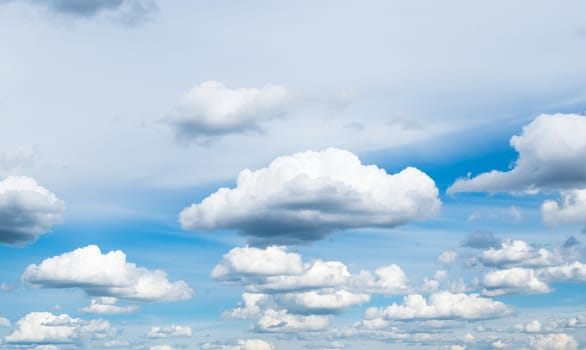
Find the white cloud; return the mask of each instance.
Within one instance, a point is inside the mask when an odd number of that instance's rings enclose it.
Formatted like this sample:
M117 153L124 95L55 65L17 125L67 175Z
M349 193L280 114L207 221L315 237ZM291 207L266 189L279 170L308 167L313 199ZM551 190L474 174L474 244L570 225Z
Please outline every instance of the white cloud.
M259 339L240 339L235 341L230 342L214 343L205 343L200 347L204 350L274 350L275 348L273 344L269 342Z
M284 87L279 85L267 84L261 88L241 88L231 89L216 81L206 81L195 87L182 96L178 104L166 120L174 129L179 139L186 142L194 141L199 143L207 141L211 138L223 135L253 131L262 132L261 124L272 119L286 116L294 106L292 93Z
M514 240L512 241L503 241L499 249L491 248L483 251L481 255L481 260L483 264L487 266L508 267L514 266L525 267L535 267L550 266L562 263L564 259L559 255L551 252L543 248L537 249L531 246L524 241L520 240Z
M272 297L270 295L255 293L243 293L242 296L243 303L238 307L232 310L226 312L222 315L227 318L243 319L247 319L256 317L261 315L262 311L267 308L268 305L273 305Z
M193 291L184 281L170 282L165 272L160 270L149 270L126 261L126 256L121 250L113 251L103 254L98 246L90 245L61 255L46 259L38 265L29 265L22 276L23 281L43 288L79 288L83 290L89 295L99 297L104 296L143 302L186 300L193 296Z
M162 344L160 345L154 345L150 347L149 346L149 350L171 350L175 349L171 346L166 344Z
M236 189L222 188L199 203L191 205L180 213L179 219L183 228L193 230L234 229L253 238L259 243L296 243L317 240L336 230L369 227L394 227L414 220L427 218L437 213L441 204L438 198L438 191L432 179L422 172L414 168L407 168L393 176L373 165L363 165L355 155L345 150L330 148L319 152L310 151L276 158L268 167L254 171L244 170L239 173Z
M187 326L172 325L164 327L156 326L152 326L151 329L147 335L147 337L152 338L159 338L182 337L192 337L192 331L191 327Z
M525 294L548 293L552 291L546 283L540 279L537 273L533 269L519 268L513 268L493 271L485 275L482 283L484 287L482 294L489 296L496 296L508 294Z
M222 257L222 259L211 272L211 277L218 280L230 282L243 282L248 278L257 278L261 276L302 274L303 268L300 255L295 253L290 253L286 251L286 247L272 246L263 249L252 247L237 247L232 249Z
M289 311L298 311L302 313L337 313L351 306L365 303L370 301L370 294L353 293L345 290L339 290L327 288L325 289L315 290L304 292L279 294L275 295L275 299Z
M541 278L547 281L554 282L586 282L586 264L580 263L582 262L575 262L557 266L550 267L539 270L540 279Z
M380 318L394 320L439 319L452 319L479 320L497 318L506 316L511 313L511 309L501 302L481 297L476 294L471 294L467 295L462 293L454 294L447 292L439 292L429 296L427 302L422 295L416 294L405 296L401 305L394 303L388 307L367 309L366 314L366 319L373 319Z
M78 318L73 318L66 314L56 315L46 312L33 312L26 315L17 322L15 331L4 338L4 342L8 344L40 344L63 343L74 343L83 338L100 339L112 335L113 331L108 321L102 320L92 320L88 322Z
M290 314L285 310L278 310L268 309L257 322L256 327L259 332L290 332L313 331L325 330L329 325L330 318L328 316L312 315L307 316Z
M510 143L519 154L518 158L512 170L505 172L493 170L470 179L459 179L448 189L448 193L465 192L520 192L527 191L565 189L586 186L586 121L586 117L572 114L556 114L554 115L542 115L523 128L522 134L511 138Z
M118 299L113 297L98 297L96 298L92 298L90 305L79 310L81 312L95 314L121 314L130 313L134 312L138 310L138 306L134 305L121 306L117 305Z
M586 224L586 189L581 189L579 190L570 190L561 192L561 200L559 201L547 200L542 204L541 209L542 218L545 223L551 225L555 225L569 223L577 223Z
M534 349L539 350L573 350L577 348L578 344L576 340L570 335L563 333L557 334L537 335L530 338L530 344Z
M358 275L350 277L348 284L351 289L356 291L389 295L394 294L404 294L407 290L407 279L405 274L401 268L398 265L392 264L375 269L373 273L363 269Z
M29 242L35 241L39 236L50 231L53 226L61 221L61 216L64 209L64 203L60 200L52 193L39 185L33 178L27 177L16 177L12 176L4 179L0 179L0 243L12 245L23 245Z
M7 318L0 317L0 327L7 327L11 326L11 324L10 320L6 319Z
M539 320L535 320L525 324L518 324L513 327L517 331L527 333L541 333L543 328L542 324Z
M438 256L438 261L442 264L446 266L450 266L454 264L456 260L458 255L456 251L452 250L448 250L443 252Z

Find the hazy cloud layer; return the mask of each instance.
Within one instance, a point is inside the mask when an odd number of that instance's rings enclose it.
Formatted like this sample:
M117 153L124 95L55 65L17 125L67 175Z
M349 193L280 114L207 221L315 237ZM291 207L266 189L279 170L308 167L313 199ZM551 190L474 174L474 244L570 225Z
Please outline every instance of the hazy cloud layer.
M319 152L306 152L276 158L268 167L254 171L244 170L239 174L236 188L222 188L198 203L184 209L180 214L179 219L184 229L197 230L234 229L245 235L252 237L252 242L261 244L280 243L300 243L318 240L335 230L370 227L394 227L414 220L427 218L436 214L441 206L434 181L422 172L414 168L407 168L393 176L373 165L363 165L358 158L350 152L334 148L330 148Z
M41 235L50 231L53 226L61 221L61 216L65 208L64 203L48 190L40 186L33 178L27 177L8 177L0 180L0 243L11 245L23 245L29 242L33 242Z
M274 350L275 348L273 344L264 340L258 339L239 339L234 341L220 342L209 342L202 344L201 349L206 350Z
M528 125L523 128L521 135L511 137L510 144L520 154L513 168L506 172L494 170L469 179L459 179L448 189L448 193L465 192L520 192L546 190L555 190L582 187L586 187L586 122L586 117L572 114L557 114L553 115L541 115Z
M191 298L194 292L184 281L170 282L165 272L160 270L149 270L126 261L126 255L121 251L113 251L103 254L98 246L90 245L55 257L46 259L38 265L29 265L22 276L23 281L39 287L48 288L79 288L89 295L98 297L103 296L142 302L187 300Z
M229 88L216 81L206 81L195 87L182 96L179 103L165 120L172 126L179 140L185 142L205 143L213 138L229 134L235 134L247 132L262 132L262 123L277 118L286 116L294 106L292 93L285 87L278 85L268 84L260 88Z

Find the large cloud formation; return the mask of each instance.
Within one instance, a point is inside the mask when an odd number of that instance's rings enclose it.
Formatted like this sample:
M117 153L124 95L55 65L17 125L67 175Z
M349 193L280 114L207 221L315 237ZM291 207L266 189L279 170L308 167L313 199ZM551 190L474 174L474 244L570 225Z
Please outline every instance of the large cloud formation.
M276 158L269 166L255 171L243 170L238 176L236 188L222 188L202 201L184 209L178 216L183 229L197 230L234 229L247 236L252 236L254 244L286 244L307 242L317 240L336 230L372 227L390 228L418 219L427 218L437 213L441 204L434 181L418 169L409 167L392 176L374 165L363 165L357 156L347 151L335 148L329 148L319 152L309 151Z
M40 186L33 178L20 176L16 177L13 176L0 180L0 243L19 246L34 241L41 235L50 231L53 226L61 221L61 215L65 208L64 203L48 190Z
M262 131L261 123L277 118L286 116L293 105L293 98L291 92L283 86L268 84L260 88L241 88L231 89L216 81L206 81L195 87L181 97L180 102L170 114L166 120L174 129L180 141L188 142L192 141L200 143L209 141L211 137L216 137L228 134L243 133L249 131Z
M96 297L112 297L131 301L142 302L189 300L193 295L193 291L184 281L170 282L165 272L160 270L149 270L126 261L126 255L121 251L113 251L103 254L98 246L90 245L61 255L46 259L38 265L29 265L23 274L22 280L36 286L46 288L80 288L88 295Z
M572 114L556 114L554 115L541 115L528 125L523 128L521 135L511 137L510 144L520 154L514 166L510 171L498 171L494 170L469 179L459 179L448 189L448 193L467 192L519 192L543 190L559 190L586 187L586 132L586 117Z

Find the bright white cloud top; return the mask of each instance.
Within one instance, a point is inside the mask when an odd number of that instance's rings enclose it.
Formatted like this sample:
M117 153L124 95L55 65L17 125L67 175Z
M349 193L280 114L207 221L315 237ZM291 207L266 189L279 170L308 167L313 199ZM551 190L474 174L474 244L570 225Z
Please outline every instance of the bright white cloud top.
M261 124L272 119L286 116L293 106L293 94L286 88L279 85L267 84L260 88L239 88L231 89L216 81L206 81L195 87L181 97L180 101L167 119L168 123L173 127L181 141L187 142L191 141L202 142L222 135L254 131L258 132L262 131Z
M184 209L178 216L183 229L197 230L234 229L245 235L253 237L253 243L297 243L317 240L336 230L373 227L389 228L408 223L413 220L429 218L438 212L441 204L434 181L423 172L411 167L392 175L374 165L363 165L354 153L335 148L329 148L319 152L310 151L276 158L268 167L253 171L247 169L240 172L235 188L222 188L202 201Z
M511 137L510 144L520 154L514 166L510 171L503 172L494 170L469 179L459 179L448 189L448 193L467 192L517 192L566 189L586 186L586 131L586 117L573 114L556 114L554 115L541 115L528 125L523 128L521 135Z
M0 181L0 243L20 246L34 241L41 235L46 233L51 230L53 226L61 221L61 216L65 207L64 203L51 192L37 183L33 178L21 176L17 177L11 176Z
M98 246L90 245L61 255L46 259L38 265L29 265L22 276L22 280L35 286L46 288L81 288L87 295L101 297L111 297L133 301L142 302L173 301L192 299L194 292L184 281L169 282L166 272L159 270L149 270L126 261L126 256L121 250L113 251L103 254Z
M542 204L541 209L542 218L545 223L549 225L568 224L575 223L586 224L586 189L581 189L577 190L561 191L561 197L560 201L548 200Z

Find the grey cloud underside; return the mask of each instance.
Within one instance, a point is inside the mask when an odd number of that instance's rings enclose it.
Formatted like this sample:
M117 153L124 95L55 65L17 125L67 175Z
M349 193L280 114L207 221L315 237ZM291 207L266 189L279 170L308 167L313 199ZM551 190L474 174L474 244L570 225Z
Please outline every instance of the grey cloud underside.
M478 249L497 248L501 246L502 240L498 238L491 232L485 232L479 231L481 232L475 232L468 235L466 237L461 243L461 246L471 248Z

